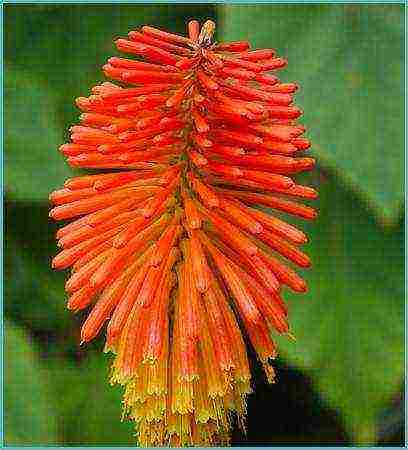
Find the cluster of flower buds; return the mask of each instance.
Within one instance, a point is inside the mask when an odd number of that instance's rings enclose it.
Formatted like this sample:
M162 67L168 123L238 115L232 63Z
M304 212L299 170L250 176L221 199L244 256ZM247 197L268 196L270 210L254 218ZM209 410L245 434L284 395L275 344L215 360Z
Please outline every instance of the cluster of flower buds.
M281 82L274 73L287 65L272 49L251 50L248 42L214 43L214 23L208 20L201 28L196 20L188 23L188 38L145 26L128 34L128 39L118 39L115 44L120 51L137 58L111 57L102 70L113 81L93 87L91 96L77 98L81 124L71 127L71 141L60 148L72 166L100 170L96 173L66 180L64 188L51 193L51 217L57 220L75 219L57 231L57 240L62 250L53 260L54 269L73 269L65 289L69 293L68 308L74 311L91 308L81 331L82 344L95 338L106 323L106 349L115 352L111 381L124 385L124 413L135 421L141 446L226 445L235 419L244 427L246 395L251 391L247 345L252 345L271 383L275 375L270 361L277 356L275 334L290 335L286 307L280 295L284 285L296 292L306 292L306 283L284 260L306 269L310 264L309 257L298 248L308 240L302 231L270 213L270 209L311 220L316 216L315 210L295 199L316 199L316 190L295 183L292 176L313 168L315 160L302 154L311 144L302 135L306 129L295 121L303 112L292 103L297 84Z

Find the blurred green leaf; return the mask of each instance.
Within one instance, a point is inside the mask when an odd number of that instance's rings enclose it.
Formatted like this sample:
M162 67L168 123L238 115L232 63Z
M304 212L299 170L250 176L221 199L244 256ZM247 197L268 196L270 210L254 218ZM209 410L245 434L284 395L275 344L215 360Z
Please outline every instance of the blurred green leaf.
M113 357L108 357L100 352L96 353L86 348L77 351L85 356L79 365L62 358L49 358L50 370L53 375L53 385L56 390L56 395L60 400L58 406L58 413L62 432L64 436L64 444L69 445L120 445L135 446L136 440L133 423L128 421L120 422L122 414L122 389L116 385L112 387L109 383L109 368ZM68 392L66 386L70 387Z
M304 122L310 130L309 134L313 143L313 151L321 165L339 174L345 184L361 194L374 210L380 221L386 224L397 222L402 210L404 183L404 19L403 5L225 5L219 6L220 20L219 40L249 40L255 48L277 48L278 54L289 59L288 68L281 74L284 81L298 81L302 88L296 101L305 111Z
M317 222L306 226L311 242L304 250L312 257L315 266L305 276L310 285L310 292L303 296L289 295L292 329L297 339L296 343L281 340L280 345L283 355L289 363L305 370L311 377L316 388L331 407L335 407L341 412L344 423L354 442L372 444L378 439L376 428L381 413L400 389L404 374L404 235L402 223L394 232L381 231L358 199L335 185L334 180L330 179L321 184L320 217Z
M66 297L64 290L64 280L66 273L53 271L50 266L51 258L56 252L53 232L56 226L49 221L47 207L33 207L11 204L7 204L4 262L5 277L8 281L4 287L4 303L6 315L22 322L36 332L50 332L54 334L59 332L66 335L74 324L71 313L65 309Z
M6 66L5 75L5 106L4 110L5 134L5 182L6 192L14 199L22 201L47 201L49 192L59 186L71 173L56 149L62 138L61 130L56 118L56 99L43 81L39 80L30 72L22 71L10 66Z
M58 443L57 432L56 410L52 406L49 385L50 381L48 375L40 364L39 357L28 336L23 330L9 322L5 320L5 335L4 348L5 352L4 383L5 389L4 406L5 418L4 416L5 445L37 445L54 444Z

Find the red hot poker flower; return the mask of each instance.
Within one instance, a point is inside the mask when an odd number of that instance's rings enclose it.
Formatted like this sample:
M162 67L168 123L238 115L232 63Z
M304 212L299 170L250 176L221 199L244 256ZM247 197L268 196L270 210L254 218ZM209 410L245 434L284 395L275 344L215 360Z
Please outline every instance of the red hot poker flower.
M58 231L57 238L62 251L52 260L54 269L73 268L65 287L69 295L68 308L74 311L92 307L81 331L83 344L95 338L106 323L106 348L116 353L111 381L125 386L124 402L126 414L136 422L141 446L228 444L233 413L243 422L246 396L250 391L250 377L244 332L255 350L270 382L275 379L271 361L277 353L273 335L289 333L287 309L280 295L284 285L296 292L306 292L306 283L285 261L308 268L311 260L298 248L308 240L302 231L265 211L263 207L311 220L317 213L299 200L317 198L315 189L297 184L292 176L313 168L314 160L302 154L311 144L303 136L305 128L295 122L303 112L292 103L297 84L281 82L274 73L287 65L272 49L252 50L247 42L213 43L214 23L208 20L201 29L195 20L188 24L188 38L145 26L115 43L129 58L111 57L102 69L113 81L93 87L91 96L77 98L81 124L71 127L71 142L60 147L71 166L101 170L99 174L67 179L64 187L49 196L54 205L49 215L56 220L75 219Z

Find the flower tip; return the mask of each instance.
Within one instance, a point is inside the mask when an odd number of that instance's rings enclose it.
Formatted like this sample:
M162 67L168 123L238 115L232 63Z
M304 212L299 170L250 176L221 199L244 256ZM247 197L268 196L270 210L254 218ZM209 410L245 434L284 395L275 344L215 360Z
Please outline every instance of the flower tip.
M109 64L104 64L102 67L102 69L106 76L107 74L107 77L109 73L111 68L113 67Z
M300 266L306 268L310 268L312 267L312 263L309 257L306 257L304 262L301 262L303 263L298 265L302 265Z
M315 166L316 162L314 158L299 158L297 161L295 158L295 161L296 169L300 171L312 170Z
M198 21L196 20L191 20L190 22L189 20L187 27L189 32L189 36L190 40L194 42L195 44L198 40L200 28L200 25Z
M303 245L309 243L309 238L304 234L298 238L297 242L299 245Z
M79 97L75 99L75 104L80 108L87 104L88 103L88 99L85 97Z
M282 177L281 182L282 180L282 186L284 189L288 189L292 188L295 184L293 180L291 178L287 177Z
M291 333L289 332L286 334L289 339L295 342L297 341L296 337Z
M257 222L253 224L252 228L252 232L255 234L259 234L263 232L264 231L264 227L258 222Z
M148 209L143 209L141 212L142 216L146 219L150 218L152 216L153 212L150 208L146 208Z
M68 301L66 307L69 311L71 311L75 312L75 308L76 309L73 304L70 303L70 301Z
M201 31L199 35L198 40L199 45L209 46L212 42L213 34L214 36L216 26L215 22L211 20L207 20L203 25L201 29Z

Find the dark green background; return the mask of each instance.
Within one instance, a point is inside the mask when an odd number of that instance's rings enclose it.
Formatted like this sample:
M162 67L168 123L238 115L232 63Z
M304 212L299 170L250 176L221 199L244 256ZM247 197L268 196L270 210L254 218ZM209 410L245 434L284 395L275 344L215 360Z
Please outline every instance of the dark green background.
M248 400L248 436L234 434L234 444L307 444L352 443L363 444L402 443L404 355L404 56L404 11L400 5L103 5L5 5L4 10L5 89L5 143L6 235L5 258L5 444L114 445L135 445L132 424L119 422L121 391L106 384L110 356L102 354L102 338L82 349L78 345L81 314L75 316L65 310L64 274L51 272L48 263L57 250L54 241L56 225L48 220L48 192L61 186L70 172L56 148L66 139L66 129L78 119L73 99L89 93L90 87L104 79L100 68L115 51L112 40L146 23L182 33L189 18L217 18L217 39L250 40L254 47L273 47L290 62L281 76L284 81L298 81L302 87L296 101L305 112L302 119L314 144L311 152L318 158L319 168L304 180L320 190L319 219L314 223L301 224L311 236L307 248L315 267L305 275L311 291L303 296L287 295L296 343L280 339L281 356L278 361L278 384L269 387L254 360L256 393Z

